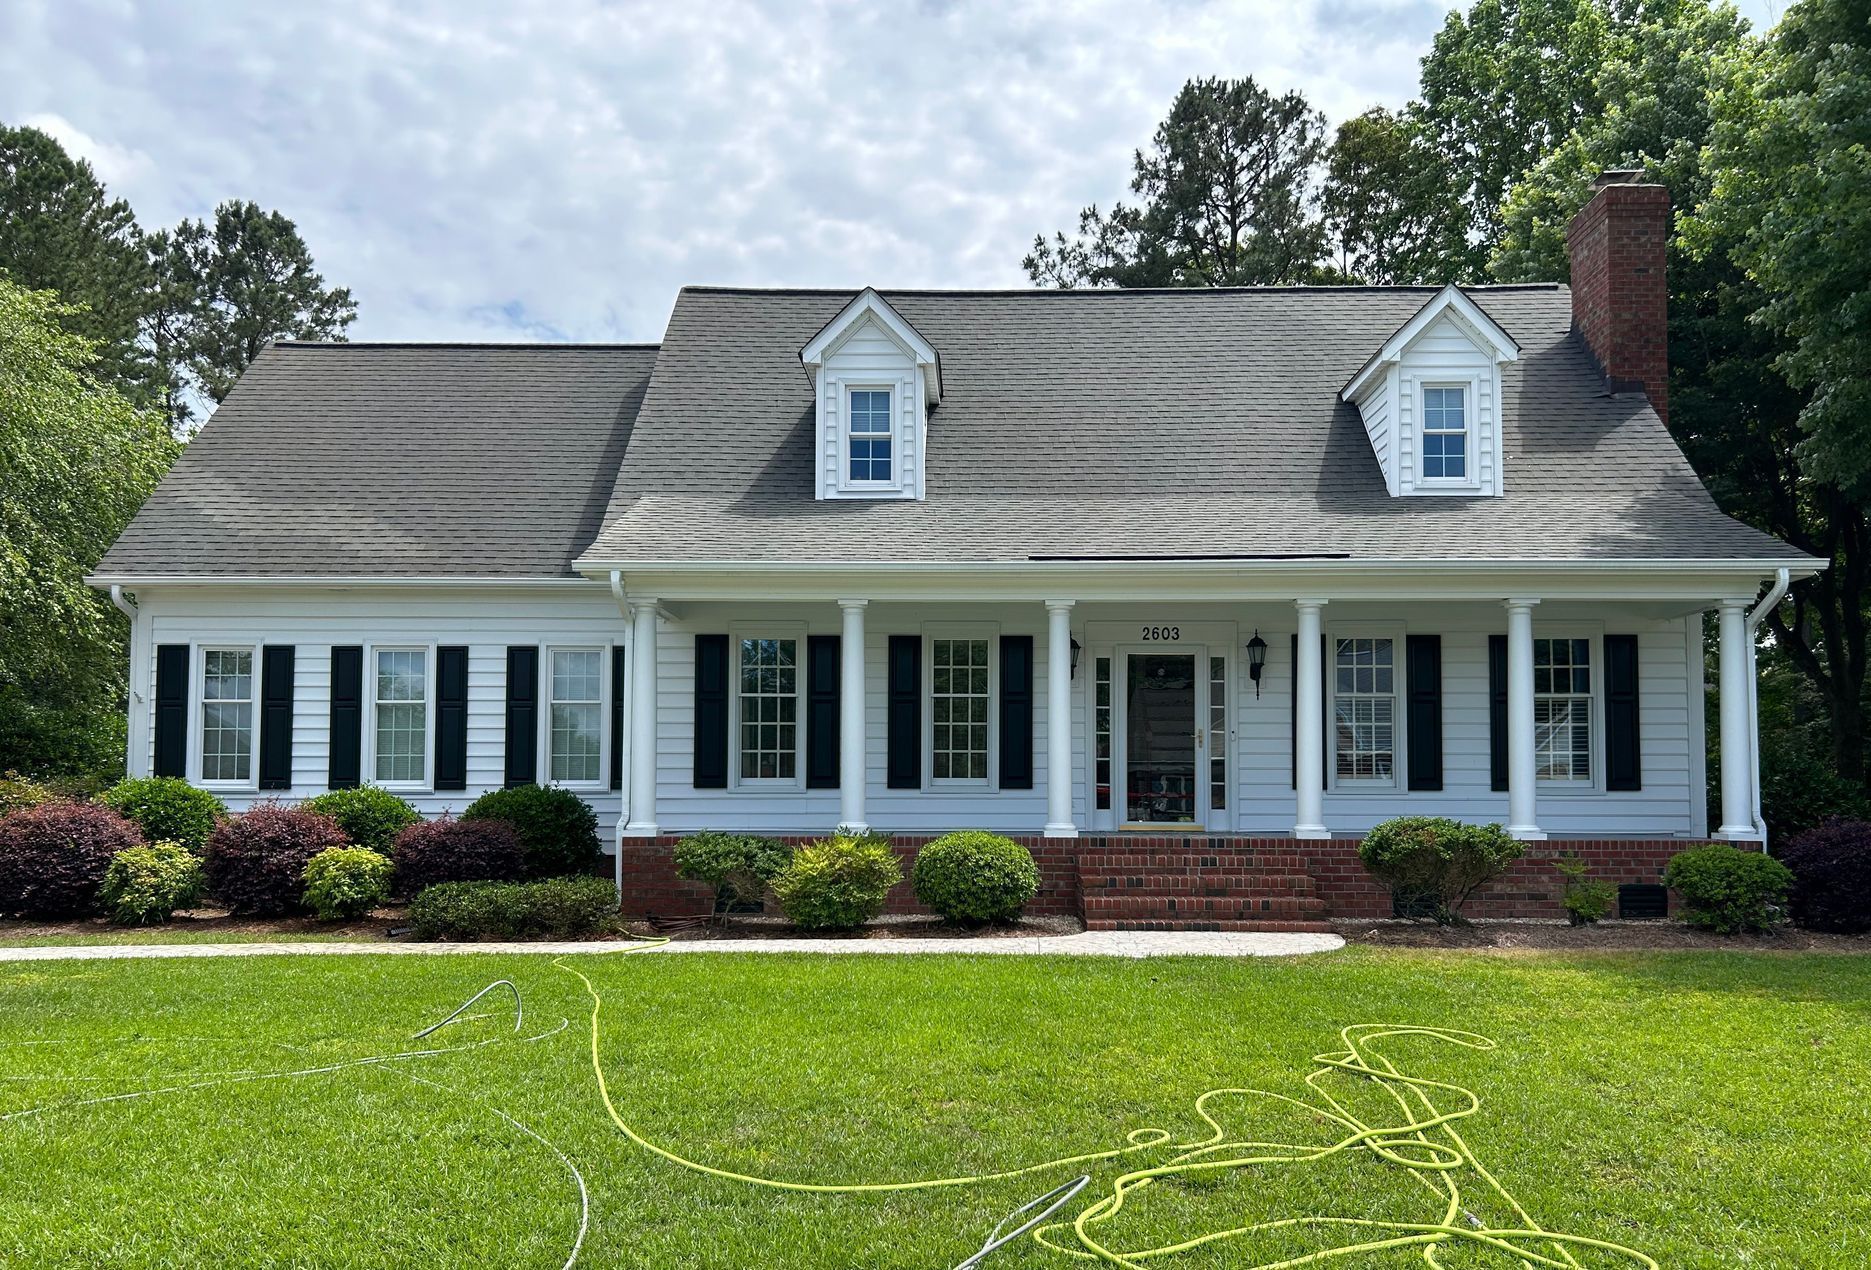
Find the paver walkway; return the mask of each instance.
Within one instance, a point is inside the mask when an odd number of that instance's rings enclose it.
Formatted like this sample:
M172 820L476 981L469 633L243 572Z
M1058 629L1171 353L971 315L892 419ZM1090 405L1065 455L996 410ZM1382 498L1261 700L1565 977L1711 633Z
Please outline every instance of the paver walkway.
M1137 958L1171 955L1201 955L1231 957L1282 956L1331 951L1343 947L1344 939L1332 934L1304 933L1115 932L1091 931L1071 935L1030 937L859 939L748 939L684 940L634 950L631 955L694 953L907 954L930 953L993 955L1095 955ZM636 946L620 941L369 943L357 942L300 942L207 944L97 945L0 948L0 962L284 955L604 954L632 950Z

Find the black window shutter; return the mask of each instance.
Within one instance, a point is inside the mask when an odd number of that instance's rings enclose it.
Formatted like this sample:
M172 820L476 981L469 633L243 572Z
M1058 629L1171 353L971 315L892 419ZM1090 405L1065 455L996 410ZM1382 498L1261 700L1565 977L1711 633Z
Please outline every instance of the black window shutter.
M806 785L813 789L834 789L840 786L840 747L841 637L833 635L812 635L807 638Z
M258 788L265 790L284 790L292 787L292 737L294 713L295 647L289 645L267 645L262 650L261 695Z
M693 745L693 783L695 788L726 788L728 781L729 636L722 634L698 634L695 638L694 722Z
M609 779L609 788L614 791L623 789L623 762L624 746L626 650L623 645L615 645L612 651L610 708L611 706L610 735L611 745Z
M508 646L507 653L504 784L508 788L538 783L539 721L539 649L535 646Z
M1033 709L1034 641L1031 635L1002 636L1000 640L999 783L1002 789L1031 789L1033 785Z
M887 787L898 789L915 789L921 787L921 676L920 671L921 637L916 635L894 635L889 637L887 659Z
M1329 685L1331 677L1331 666L1328 651L1330 647L1329 639L1321 635L1322 782L1328 783L1332 757L1333 731L1331 726ZM1292 668L1289 691L1289 782L1291 788L1297 789L1298 637L1296 633L1290 637L1289 664Z
M465 790L467 786L467 742L468 648L464 646L443 646L436 649L437 687L436 748L434 777L436 790Z
M1607 634L1604 638L1606 669L1606 788L1611 791L1635 791L1641 789L1641 766L1639 730L1638 637L1633 634Z
M161 645L157 647L156 666L154 728L154 775L184 779L187 767L187 731L190 685L190 649L188 645Z
M1408 789L1412 791L1439 791L1443 789L1441 648L1440 636L1411 634L1406 637Z
M1491 789L1504 792L1508 787L1508 673L1507 636L1498 634L1489 636L1488 659L1490 716L1490 761Z
M331 730L328 770L328 787L334 789L357 787L361 779L361 749L363 670L363 650L361 646L334 646L331 650Z

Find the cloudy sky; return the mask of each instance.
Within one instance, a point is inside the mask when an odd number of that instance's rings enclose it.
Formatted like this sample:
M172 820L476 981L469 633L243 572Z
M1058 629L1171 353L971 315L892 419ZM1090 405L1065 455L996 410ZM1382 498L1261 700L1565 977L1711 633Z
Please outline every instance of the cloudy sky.
M1130 160L1187 77L1253 75L1271 89L1300 88L1334 123L1374 103L1402 104L1447 5L1433 0L1241 0L1238 4L1097 0L1071 4L660 0L656 3L296 0L217 4L159 0L0 0L0 120L41 126L87 159L149 228L208 213L223 198L251 199L295 218L328 280L352 287L361 308L354 339L656 339L681 284L1024 286L1019 261L1036 231L1071 226L1081 205L1123 195ZM1746 0L1740 7L1759 24L1779 0Z

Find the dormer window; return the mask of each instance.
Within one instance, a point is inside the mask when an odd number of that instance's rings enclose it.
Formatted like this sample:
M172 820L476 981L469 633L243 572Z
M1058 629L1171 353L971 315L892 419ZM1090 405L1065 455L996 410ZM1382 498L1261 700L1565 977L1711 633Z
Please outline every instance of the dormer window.
M886 484L894 481L892 455L892 390L888 388L853 388L848 391L848 479L853 484Z
M1424 386L1423 391L1423 475L1425 480L1451 480L1466 481L1468 477L1468 442L1466 388L1462 386Z

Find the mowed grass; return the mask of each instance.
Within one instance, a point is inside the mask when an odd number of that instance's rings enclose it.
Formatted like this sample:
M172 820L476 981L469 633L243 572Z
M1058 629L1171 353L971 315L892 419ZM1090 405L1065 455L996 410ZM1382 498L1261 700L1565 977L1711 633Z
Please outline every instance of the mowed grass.
M602 1055L618 1111L651 1141L730 1170L800 1181L879 1181L978 1173L1120 1144L1128 1129L1160 1125L1182 1142L1206 1136L1190 1106L1204 1089L1245 1085L1305 1098L1303 1079L1346 1023L1386 1021L1472 1029L1500 1042L1486 1054L1415 1038L1385 1048L1408 1072L1473 1088L1484 1104L1461 1132L1480 1157L1545 1227L1636 1246L1668 1267L1859 1267L1871 1262L1871 958L1720 953L1511 957L1352 949L1296 960L629 955L568 958L603 992ZM605 1116L590 1066L584 986L542 956L350 956L0 965L0 1115L47 1108L0 1121L0 1263L9 1266L562 1266L578 1231L578 1188L558 1156L493 1112L496 1107L557 1145L587 1178L592 1217L579 1265L629 1267L949 1267L973 1251L999 1215L1067 1174L923 1193L824 1196L781 1193L685 1171L627 1142ZM1434 1221L1438 1204L1400 1169L1364 1155L1167 1183L1138 1196L1107 1232L1118 1246L1137 1247L1257 1220L1310 1213ZM423 1044L476 1048L313 1076L239 1081L84 1107L72 1100L339 1063L414 1048L409 1037L496 978L512 978L525 1000L524 1040L513 1040L511 1004L492 997ZM1245 1267L1348 1239L1313 1228L1211 1246L1152 1266ZM1228 1098L1215 1105L1233 1135L1324 1143L1330 1124L1258 1099ZM988 1270L1080 1264L1026 1243L991 1257ZM1449 1270L1519 1263L1465 1246L1443 1254ZM1391 1251L1327 1264L1422 1267L1420 1253ZM1585 1268L1630 1263L1582 1252Z

